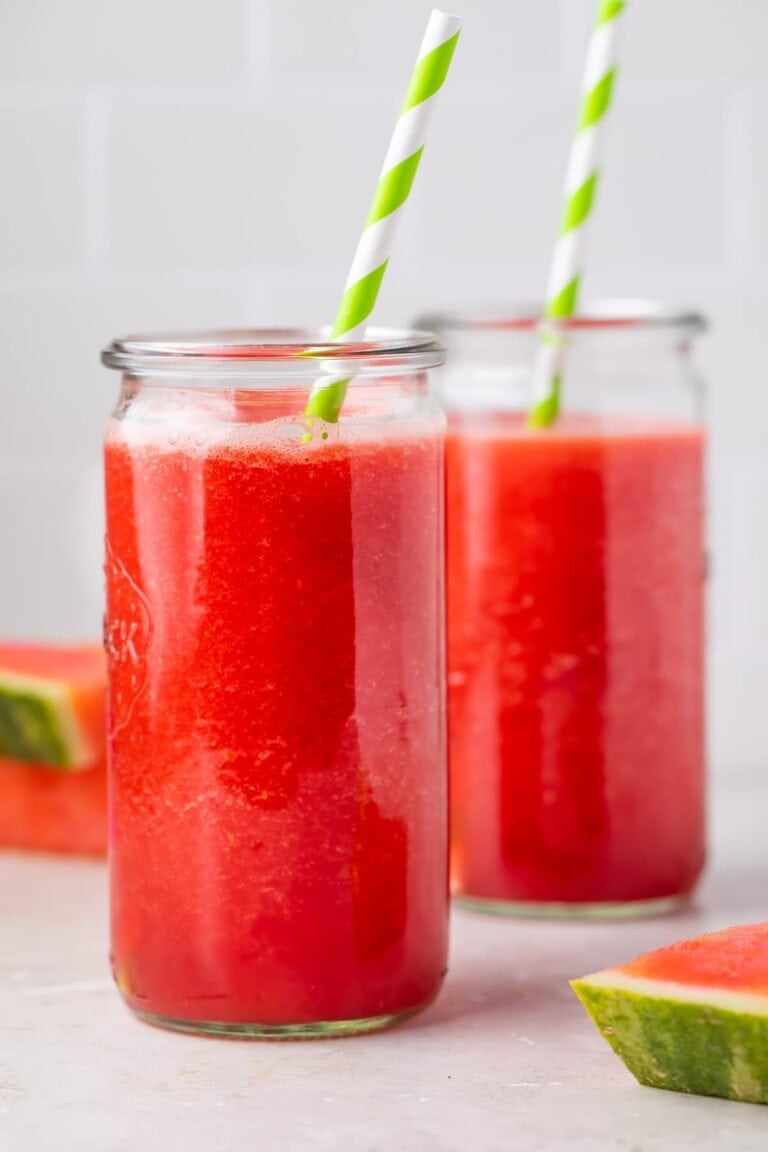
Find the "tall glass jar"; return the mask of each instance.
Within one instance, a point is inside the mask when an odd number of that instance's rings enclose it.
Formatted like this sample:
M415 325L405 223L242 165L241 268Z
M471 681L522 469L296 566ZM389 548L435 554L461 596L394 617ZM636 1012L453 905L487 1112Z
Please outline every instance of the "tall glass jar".
M353 1033L387 1025L431 1002L440 986L446 963L447 839L443 610L443 417L430 392L429 372L443 361L443 347L425 333L381 331L360 345L325 345L320 332L281 330L139 337L116 341L103 354L104 363L123 372L120 396L106 436L106 546L111 822L112 961L116 980L129 1007L148 1021L185 1031L262 1036ZM328 373L351 381L339 424L315 422L308 433L302 414L312 384Z
M449 740L452 781L452 885L461 900L489 910L535 915L636 914L670 908L690 893L700 873L705 855L704 706L704 439L701 385L691 361L692 339L705 328L699 315L673 312L649 302L609 301L560 328L567 350L561 417L545 431L525 427L537 344L538 309L514 310L497 315L443 315L428 321L449 343L450 361L440 387L450 423L447 443Z

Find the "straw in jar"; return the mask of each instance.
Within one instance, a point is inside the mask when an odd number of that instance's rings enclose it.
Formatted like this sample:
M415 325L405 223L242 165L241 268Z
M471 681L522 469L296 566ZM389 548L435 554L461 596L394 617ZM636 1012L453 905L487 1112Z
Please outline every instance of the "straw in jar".
M460 33L461 19L434 9L431 14L402 108L389 146L370 210L351 267L330 336L333 341L353 342L363 337L367 320L373 310L388 263L399 218L412 186L423 152L436 97L446 78ZM305 412L306 424L311 430L317 417L329 423L337 421L346 393L349 377L328 376L319 380L314 387Z
M550 269L545 316L556 324L543 324L534 368L533 401L528 423L533 427L547 427L559 414L565 351L562 333L557 330L557 323L573 316L577 310L583 273L586 230L592 216L600 173L601 147L604 141L606 117L611 105L618 64L618 35L626 0L599 0L586 62L579 119L568 162L562 222Z

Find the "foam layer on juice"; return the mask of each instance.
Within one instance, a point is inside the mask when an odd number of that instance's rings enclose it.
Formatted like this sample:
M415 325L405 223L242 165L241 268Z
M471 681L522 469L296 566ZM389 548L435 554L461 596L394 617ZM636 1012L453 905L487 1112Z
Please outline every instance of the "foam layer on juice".
M703 436L702 428L688 421L661 418L654 416L623 414L564 414L552 425L543 429L533 429L528 426L526 416L518 413L503 413L473 412L454 416L452 422L457 434L490 440L511 439L534 443L544 448L549 443L586 439L591 440L653 439L681 437L687 439Z
M307 456L337 443L350 444L374 443L383 439L416 440L433 440L443 432L431 402L424 401L421 413L411 401L394 402L388 412L380 402L373 411L350 403L343 419L332 425L316 418L312 426L312 439L306 440L307 425L295 398L287 399L279 394L208 392L197 390L172 390L152 389L132 395L118 410L109 424L108 441L119 439L135 445L146 443L161 451L165 444L172 446L182 444L187 451L205 450L213 445L249 448L267 445L275 449Z

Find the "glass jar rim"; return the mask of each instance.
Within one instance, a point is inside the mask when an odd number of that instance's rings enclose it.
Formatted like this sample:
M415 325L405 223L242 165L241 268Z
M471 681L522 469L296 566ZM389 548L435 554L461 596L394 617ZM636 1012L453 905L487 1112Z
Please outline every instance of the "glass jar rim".
M573 318L545 318L543 304L517 303L504 307L486 307L470 310L448 309L427 313L417 319L417 325L439 331L496 332L509 331L524 332L535 331L543 324L576 333L615 333L660 332L691 337L706 332L709 326L706 317L696 310L678 307L652 298L608 297L588 301Z
M370 327L362 339L349 342L331 341L329 327L277 327L270 328L175 331L132 335L114 340L101 352L101 360L106 366L134 376L235 377L260 377L313 380L321 372L348 373L356 379L367 379L413 372L442 365L447 353L442 342L429 331Z

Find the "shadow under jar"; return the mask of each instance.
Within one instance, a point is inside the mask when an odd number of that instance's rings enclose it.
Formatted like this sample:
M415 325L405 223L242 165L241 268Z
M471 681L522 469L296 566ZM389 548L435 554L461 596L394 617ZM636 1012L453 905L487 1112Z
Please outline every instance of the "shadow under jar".
M689 895L700 874L705 853L704 650L704 435L700 383L690 361L692 339L705 328L701 316L671 312L651 302L608 301L560 328L567 347L561 417L548 429L526 428L537 342L537 309L493 315L432 315L428 321L447 341L451 359L439 385L449 421L447 446L449 735L452 803L452 889L461 901L491 911L525 915L631 915L668 910Z
M104 363L123 372L120 398L106 435L107 579L106 641L109 660L112 963L121 994L136 1014L153 1023L192 1032L265 1036L334 1034L383 1027L428 1004L439 990L446 964L448 886L443 617L443 416L430 394L429 371L444 360L442 346L425 333L373 332L365 344L324 346L321 332L283 330L138 337L114 342L103 354ZM309 436L302 415L312 383L329 371L351 380L339 424L315 421Z

